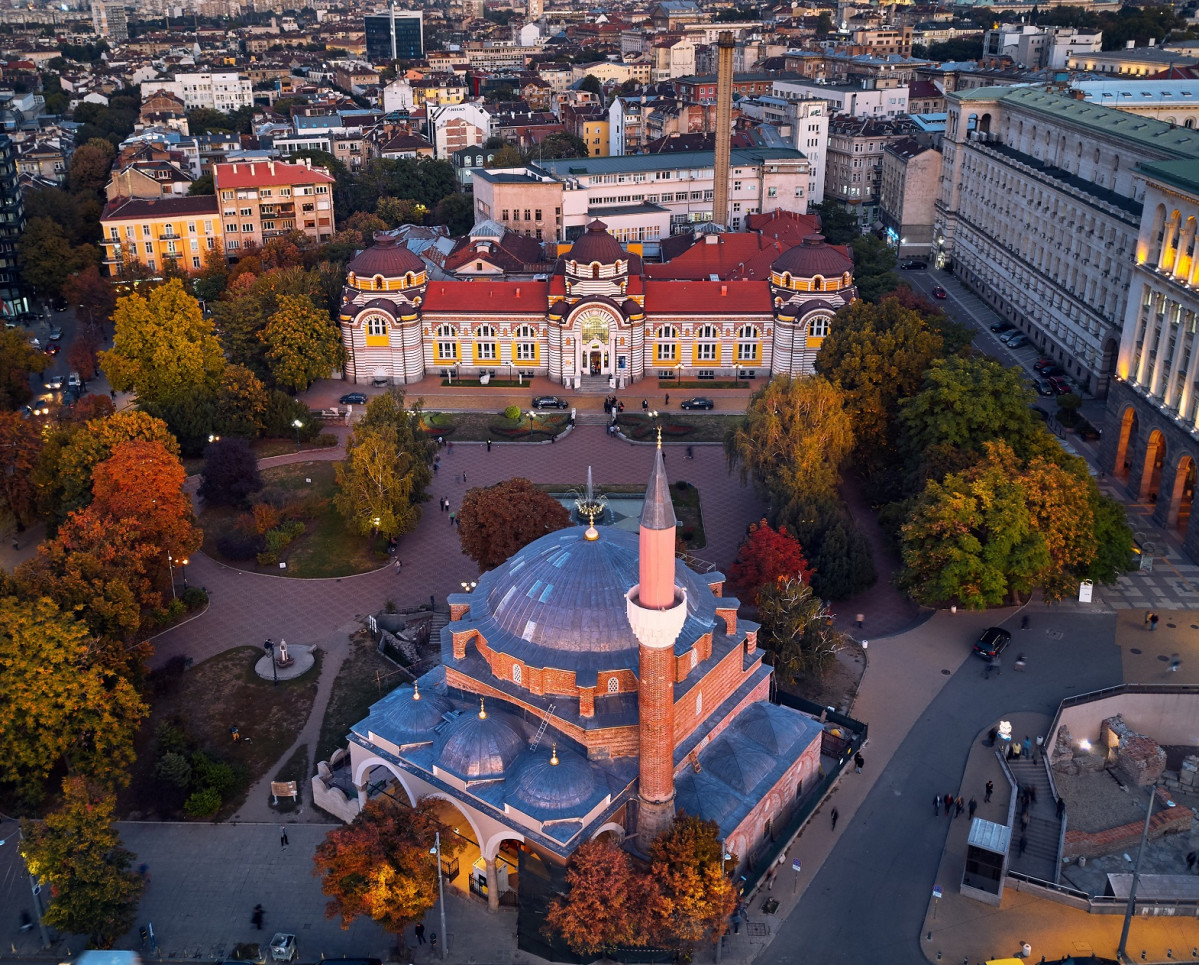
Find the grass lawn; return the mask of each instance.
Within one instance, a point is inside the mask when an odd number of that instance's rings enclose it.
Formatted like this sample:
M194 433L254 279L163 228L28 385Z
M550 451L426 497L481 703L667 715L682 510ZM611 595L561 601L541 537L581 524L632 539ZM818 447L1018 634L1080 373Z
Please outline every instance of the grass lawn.
M409 679L406 673L397 673L398 667L378 653L377 648L368 631L362 629L351 637L345 659L333 686L318 740L316 761L327 761L335 749L345 746L345 737L351 726L366 717L371 705L393 689Z
M370 571L387 562L382 542L376 550L370 538L351 534L332 502L335 491L333 462L317 461L274 467L263 470L264 491L272 489L291 497L315 498L322 501L321 508L313 518L308 519L305 533L284 549L280 558L288 563L285 571L276 565L259 565L254 559L237 561L223 557L217 546L218 537L234 529L242 511L226 507L205 508L199 521L205 533L204 551L213 558L240 569L299 578L320 578L337 577Z
M736 426L744 419L744 413L726 414L669 411L660 413L656 423L639 412L627 411L618 416L618 424L624 435L636 441L651 442L656 439L658 424L662 429L663 442L680 444L708 442L722 442L729 428Z
M445 438L452 442L516 441L546 442L552 434L559 433L567 427L570 414L561 410L546 410L538 413L532 421L532 437L529 432L530 426L527 414L514 424L508 423L499 410L495 412L473 412L429 413L432 423L443 429Z
M254 663L263 656L262 648L246 646L230 650L177 675L163 673L152 679L151 714L141 729L136 743L137 759L130 772L130 786L119 794L119 813L127 818L170 819L184 816L181 807L186 794L155 779L156 750L155 729L170 721L185 732L194 748L233 765L242 779L239 788L228 797L218 816L226 817L240 806L250 785L262 777L296 739L307 719L315 698L321 663L319 651L315 667L299 679L273 684L254 673ZM237 726L243 739L233 742L229 728Z

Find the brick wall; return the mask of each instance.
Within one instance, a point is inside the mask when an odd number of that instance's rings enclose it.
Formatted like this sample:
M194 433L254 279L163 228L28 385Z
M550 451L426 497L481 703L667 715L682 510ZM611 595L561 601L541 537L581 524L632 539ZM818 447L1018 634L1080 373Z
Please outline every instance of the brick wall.
M651 648L642 646L640 650L639 722L641 741L639 764L639 795L647 801L667 801L673 796L673 755L675 730L672 677L674 656L670 648Z
M1094 833L1067 829L1063 852L1063 857L1093 857L1126 851L1130 853L1137 848L1144 828L1144 820L1136 821ZM1151 839L1170 833L1187 833L1196 814L1191 809L1181 805L1171 808L1165 807L1166 795L1159 789L1155 808L1159 808L1150 820L1149 835Z

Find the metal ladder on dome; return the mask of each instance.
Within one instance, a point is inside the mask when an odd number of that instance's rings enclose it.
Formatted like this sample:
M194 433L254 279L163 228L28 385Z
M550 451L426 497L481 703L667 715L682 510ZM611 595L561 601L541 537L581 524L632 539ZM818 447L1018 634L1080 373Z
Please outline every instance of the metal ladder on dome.
M550 704L536 734L530 744L530 750L536 750L539 743L547 728L556 708L556 704Z

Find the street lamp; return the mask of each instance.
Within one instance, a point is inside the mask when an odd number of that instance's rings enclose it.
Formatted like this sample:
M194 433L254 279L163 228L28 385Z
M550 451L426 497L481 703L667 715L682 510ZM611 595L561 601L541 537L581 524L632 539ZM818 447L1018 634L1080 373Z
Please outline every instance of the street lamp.
M1150 786L1150 791L1145 821L1133 873L1117 954L1119 961L1127 961L1128 957L1126 948L1132 916L1134 911L1141 864L1144 853L1157 790L1156 784Z
M221 436L214 434L209 434L208 439L208 443L212 444L220 440Z
M448 940L448 935L446 927L445 908L442 870L440 846L440 833L438 830L435 834L435 847L429 851L435 856L437 868L440 916L442 939L440 946L440 957L444 960L447 954Z
M676 387L677 389L681 388L681 371L682 365L680 363L675 365L676 381Z
M304 425L304 423L299 419L293 420L293 427L295 428L296 432L297 450L300 446L300 432Z
M464 591L468 593L473 591L477 587L477 583L473 581L468 582L464 581L460 583L460 584Z
M168 551L167 556L173 600L177 598L176 593L173 572L173 566L174 560L171 554Z
M527 414L529 418L529 435L531 441L533 437L533 421L536 414L534 410L529 410Z
M41 886L35 879L30 869L23 853L18 847L18 852L24 865L29 881L34 912L41 935L43 949L49 948L51 944L43 918L40 899ZM0 848L7 844L7 839L0 839ZM17 833L19 837L22 833L18 826Z
M188 586L186 568L189 562L189 559L185 558L181 560L181 569L184 589L187 590Z
M274 645L272 640L268 638L263 645L265 651L270 655L270 659L273 676L273 683L276 687L278 682L277 673L277 666L274 657Z

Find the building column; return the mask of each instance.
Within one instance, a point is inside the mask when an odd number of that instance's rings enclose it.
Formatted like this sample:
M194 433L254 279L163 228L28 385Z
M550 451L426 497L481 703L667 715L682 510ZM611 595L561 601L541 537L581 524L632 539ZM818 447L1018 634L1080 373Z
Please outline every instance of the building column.
M497 867L497 859L484 857L487 889L488 912L493 914L498 912L499 906L499 883Z
M369 785L369 780L365 779L360 782L355 782L355 786L359 808L360 811L364 809L369 799L368 793Z
M1174 350L1165 384L1162 388L1161 397L1167 408L1176 408L1176 403L1178 376L1184 354L1184 341L1188 336L1184 328L1185 316L1180 307L1177 328L1177 333L1174 339Z

